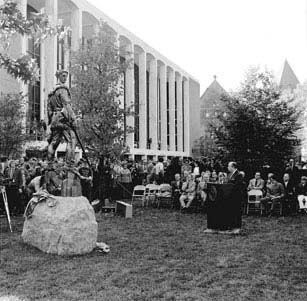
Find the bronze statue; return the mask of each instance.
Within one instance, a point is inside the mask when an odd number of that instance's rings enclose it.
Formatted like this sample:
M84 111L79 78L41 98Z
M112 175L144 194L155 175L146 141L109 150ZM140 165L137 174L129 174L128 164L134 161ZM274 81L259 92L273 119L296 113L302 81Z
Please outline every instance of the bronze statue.
M48 103L47 107L48 115L48 124L49 132L47 136L48 146L48 160L51 161L54 159L55 152L58 146L62 140L65 140L67 144L66 155L66 164L74 164L76 142L77 144L76 134L74 130L76 118L71 105L71 95L69 89L65 84L68 77L68 72L65 70L57 70L56 75L58 82L55 89L48 95Z

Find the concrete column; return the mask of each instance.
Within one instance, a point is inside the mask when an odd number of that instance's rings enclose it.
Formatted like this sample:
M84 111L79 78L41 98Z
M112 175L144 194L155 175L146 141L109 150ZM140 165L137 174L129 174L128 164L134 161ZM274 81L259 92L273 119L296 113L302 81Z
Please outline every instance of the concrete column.
M158 120L157 111L157 59L153 58L150 63L149 78L149 128L150 134L149 136L152 140L151 145L151 149L157 150L157 118Z
M139 133L139 148L142 149L146 149L147 143L147 128L146 109L147 111L146 104L146 53L142 51L139 55L139 101L140 105L139 112L139 122L140 126Z
M160 68L159 72L160 84L160 102L161 108L160 106L161 114L161 150L166 152L167 148L167 100L166 95L167 91L166 87L167 79L166 67L167 66L163 65Z
M76 51L79 47L81 42L82 36L82 10L80 9L76 9L72 11L71 18L72 37L72 50Z
M40 86L40 118L41 120L45 120L46 116L46 106L45 104L47 97L46 93L45 95L46 87L46 77L45 58L46 58L45 51L45 42L43 42L41 43L40 54L41 55L40 72L41 79Z
M190 124L189 105L189 83L187 79L184 79L183 83L184 87L184 130L184 151L190 154L190 131L189 133L190 128Z
M183 151L183 130L182 107L182 76L178 74L176 78L177 88L177 137L178 151L181 152Z
M170 147L170 151L174 151L176 150L175 147L175 74L173 70L169 70L168 76L169 88L169 121Z
M128 44L126 47L126 60L130 62L129 68L126 70L125 77L125 81L126 85L125 89L126 101L126 108L130 110L132 109L134 102L134 48L133 44ZM134 148L134 134L134 132L127 133L126 139L126 143L130 148L130 149ZM133 131L134 129L134 117L133 115L131 116L127 116L126 119L126 123L127 127L132 129Z
M25 36L19 36L13 39L11 46L10 51L13 57L19 57L26 54L26 53L28 49L28 38ZM26 129L27 120L28 104L28 96L27 98L28 90L28 85L23 82L24 81L19 81L19 88L23 95L26 96L25 103L23 104L23 108L25 115L25 117L22 123L23 128ZM26 19L27 15L27 0L17 0L18 8Z
M56 79L55 75L57 68L57 36L51 36L46 39L44 43L44 56L43 60L45 63L45 99L47 99L48 92L52 91L56 83ZM45 11L48 16L49 20L52 25L57 25L58 0L45 0Z

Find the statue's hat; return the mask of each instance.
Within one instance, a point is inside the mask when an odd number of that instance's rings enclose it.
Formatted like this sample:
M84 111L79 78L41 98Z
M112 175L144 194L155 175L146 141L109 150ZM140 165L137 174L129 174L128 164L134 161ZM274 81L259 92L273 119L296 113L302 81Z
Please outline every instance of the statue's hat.
M57 70L55 74L57 76L55 77L59 77L61 74L65 73L68 74L68 71L63 69L61 70Z

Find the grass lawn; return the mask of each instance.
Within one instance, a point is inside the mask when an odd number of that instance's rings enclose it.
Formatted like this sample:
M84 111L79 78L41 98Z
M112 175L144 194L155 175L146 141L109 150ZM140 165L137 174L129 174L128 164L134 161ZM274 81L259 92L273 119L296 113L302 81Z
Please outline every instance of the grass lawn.
M176 211L151 209L138 209L133 219L127 220L123 218L104 215L96 215L99 226L99 240L110 245L111 251L108 255L96 252L85 256L63 257L45 254L34 248L23 244L21 237L23 218L12 219L16 232L12 234L8 232L5 218L0 218L0 246L1 250L0 281L0 300L149 300L289 300L307 300L307 216L278 218L256 217L245 217L243 221L244 234L239 236L204 234L203 231L206 227L206 217L201 214L181 214Z

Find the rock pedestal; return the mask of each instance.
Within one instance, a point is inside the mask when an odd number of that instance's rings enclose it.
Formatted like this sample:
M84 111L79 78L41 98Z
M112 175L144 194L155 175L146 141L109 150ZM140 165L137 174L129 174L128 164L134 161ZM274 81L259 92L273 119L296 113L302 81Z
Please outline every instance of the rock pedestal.
M48 253L62 255L70 255L85 254L90 252L95 248L97 240L97 231L98 227L96 222L94 210L85 197L59 197L51 196L53 197L37 204L30 218L25 220L22 235L24 242L36 247L42 251Z

